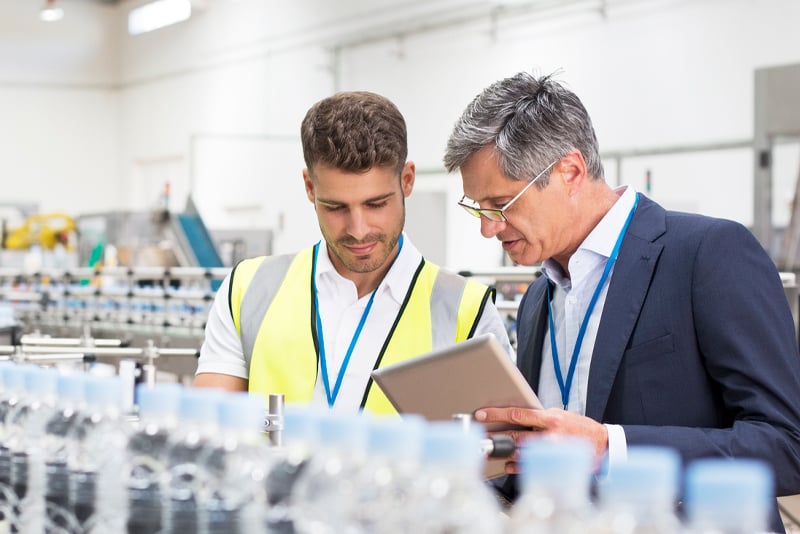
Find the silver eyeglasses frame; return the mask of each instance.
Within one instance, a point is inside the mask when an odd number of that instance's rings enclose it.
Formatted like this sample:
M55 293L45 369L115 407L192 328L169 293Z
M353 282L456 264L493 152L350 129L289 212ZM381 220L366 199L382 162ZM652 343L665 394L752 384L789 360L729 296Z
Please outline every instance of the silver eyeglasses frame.
M559 158L550 164L530 181L525 187L503 206L499 209L489 208L479 208L466 202L467 199L474 204L475 202L465 195L458 201L458 205L462 207L469 214L477 218L482 216L491 221L496 222L509 222L505 215L505 211L516 201L536 182L556 164L562 158Z

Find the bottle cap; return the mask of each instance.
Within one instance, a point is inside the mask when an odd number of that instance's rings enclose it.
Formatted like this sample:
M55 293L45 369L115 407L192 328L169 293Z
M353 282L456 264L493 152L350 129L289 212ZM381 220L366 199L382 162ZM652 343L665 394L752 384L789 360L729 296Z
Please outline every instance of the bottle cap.
M737 459L710 458L694 461L687 467L686 474L685 502L687 518L692 526L714 528L724 531L730 528L739 532L755 532L764 531L769 523L768 518L775 501L774 488L774 477L770 466L764 461L753 459Z
M439 466L446 469L451 468L476 471L480 469L484 459L481 443L484 433L483 426L479 424L474 424L466 428L458 421L435 421L426 425L423 435L422 463L431 466Z
M402 419L390 417L373 418L368 426L368 450L370 454L399 460L401 459L414 461L418 460L422 449L424 426L424 420L420 417L410 417L406 416Z
M136 395L141 417L145 419L152 418L161 418L178 415L182 391L183 387L176 383L157 383L152 385L144 384L137 385L136 390Z
M673 506L677 498L680 481L681 461L679 454L673 448L652 446L632 446L628 448L626 461L613 466L608 475L599 485L598 490L601 500L605 502L621 502L631 504L639 503L643 506Z
M229 429L242 430L252 430L260 433L264 427L264 414L265 400L263 396L246 392L228 393L223 396L218 406L221 427Z
M593 471L594 455L594 447L586 440L575 437L534 437L525 442L520 449L521 475L521 483L523 491L534 491L541 490L552 494L559 499L572 499L576 502L588 500Z
M359 414L342 414L328 411L326 416L320 418L319 422L320 440L326 447L330 447L342 450L363 451L366 449L367 437L367 416Z

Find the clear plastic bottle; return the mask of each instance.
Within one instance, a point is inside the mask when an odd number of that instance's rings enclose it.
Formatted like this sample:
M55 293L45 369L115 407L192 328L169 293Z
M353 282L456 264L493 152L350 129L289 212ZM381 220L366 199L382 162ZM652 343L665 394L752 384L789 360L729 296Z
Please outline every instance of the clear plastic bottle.
M709 458L695 461L688 465L685 474L685 506L687 531L693 533L742 534L750 534L769 531L770 512L775 504L774 485L774 476L770 466L764 461L753 459L735 459Z
M162 532L176 534L199 532L200 525L198 504L209 475L205 469L205 457L209 454L219 429L219 413L218 406L223 393L218 389L183 389L180 400L179 413L179 423L168 442L166 458L166 474L162 486L162 493L164 497L162 521Z
M45 528L46 532L75 532L80 528L73 514L69 500L69 485L68 450L67 441L72 427L79 422L86 409L85 399L86 379L82 372L73 374L60 374L57 382L58 400L57 408L45 425L45 503L46 507Z
M10 414L15 411L25 390L23 367L15 364L5 364L0 367L3 385L0 397L0 513L3 522L9 529L12 516L12 510L16 506L17 501L12 482L12 473L11 450L8 445Z
M682 530L682 525L676 513L681 467L681 460L679 454L671 448L651 446L631 446L628 450L626 461L614 466L607 476L598 486L598 512L593 533L602 534L679 534Z
M292 516L291 498L294 492L296 483L309 464L319 442L319 422L321 418L327 417L328 413L317 407L305 405L286 405L283 411L282 445L272 447L273 464L267 476L266 485L268 504L264 519L267 531L276 534L291 534L295 532Z
M384 533L409 532L414 526L413 514L409 513L410 498L420 471L420 462L426 421L420 417L409 415L402 419L386 417L371 419L368 428L367 464L363 470L364 479L358 483L359 494L355 510L363 531L375 534Z
M44 532L45 501L44 496L45 483L44 448L44 437L46 423L54 412L57 393L57 371L52 368L45 369L33 366L24 366L23 373L26 393L22 396L22 401L10 412L8 422L8 446L11 452L12 482L18 501L18 506L12 524L15 531L37 534Z
M530 438L520 449L521 472L519 480L521 495L510 512L509 531L515 534L556 534L585 533L592 518L593 511L590 495L594 450L589 442L579 438L555 437Z
M139 409L139 420L130 436L125 453L125 466L128 513L126 528L129 534L153 534L161 531L163 497L161 493L161 483L166 471L166 457L169 437L178 424L178 417L182 388L179 384L159 383L152 386L143 384L138 386L136 392Z
M272 463L268 439L263 433L265 400L262 395L245 393L229 393L221 398L219 406L220 433L204 463L208 476L200 504L202 525L202 531L208 534L256 534L263 531L263 511L266 505L266 477Z
M409 509L414 516L409 532L428 534L448 532L457 532L463 534L491 534L503 532L505 526L498 502L483 479L483 469L485 458L482 448L483 428L475 423L465 430L462 423L453 421L429 423L425 428L421 461L421 470L411 493Z
M122 532L124 528L125 510L125 493L121 483L123 455L130 431L130 425L122 416L124 401L124 385L118 377L99 377L89 376L86 383L86 410L71 428L66 442L67 446L71 508L84 533L97 533Z
M357 501L358 485L364 465L367 440L367 416L331 412L319 420L320 444L296 483L291 497L292 517L296 532L319 534L351 534L363 532L355 518L355 508Z

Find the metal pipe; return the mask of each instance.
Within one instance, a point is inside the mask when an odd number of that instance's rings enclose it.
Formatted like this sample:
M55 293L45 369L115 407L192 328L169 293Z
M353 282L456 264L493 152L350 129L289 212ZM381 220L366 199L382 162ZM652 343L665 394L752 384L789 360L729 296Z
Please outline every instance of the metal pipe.
M199 356L199 350L190 348L155 348L159 356Z
M22 352L28 354L32 353L47 354L67 353L71 354L84 353L90 353L98 355L139 356L143 354L144 350L140 348L104 347L86 347L84 346L72 347L22 346Z
M268 412L265 418L265 432L268 436L272 446L282 446L282 431L284 427L284 423L283 419L284 413L284 394L269 394L268 401Z
M31 346L22 346L22 353L38 353L42 354L65 353L91 353L99 355L140 356L145 354L146 349L140 348L106 347L69 346L65 347ZM199 353L197 349L187 348L168 348L160 349L156 347L155 350L156 356L195 356Z
M42 294L35 291L5 290L1 292L7 301L15 301L38 302L42 300Z
M26 361L39 363L44 362L82 361L86 358L86 354L82 353L55 353L51 354L30 354L25 356Z
M79 338L61 338L41 337L29 335L23 335L20 340L21 344L26 345L64 346L79 346L82 340ZM122 345L122 341L118 339L94 339L95 346L112 347L118 347Z

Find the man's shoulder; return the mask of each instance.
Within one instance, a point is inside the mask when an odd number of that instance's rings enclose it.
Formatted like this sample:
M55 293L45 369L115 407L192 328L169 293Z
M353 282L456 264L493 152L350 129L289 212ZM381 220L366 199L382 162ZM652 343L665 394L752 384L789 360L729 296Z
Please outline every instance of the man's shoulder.
M754 238L749 229L740 222L729 219L711 216L703 214L666 210L666 229L665 238L685 240L690 239L702 240L713 239L722 239L726 237L737 238L747 237Z

